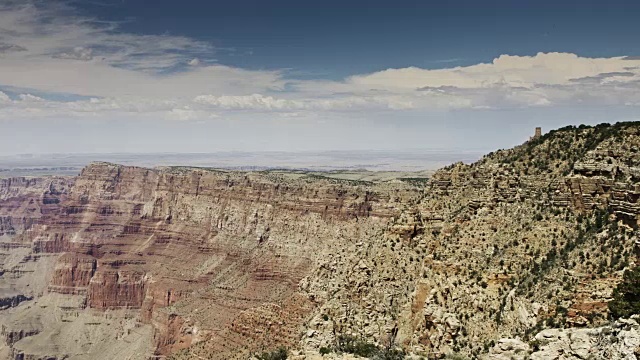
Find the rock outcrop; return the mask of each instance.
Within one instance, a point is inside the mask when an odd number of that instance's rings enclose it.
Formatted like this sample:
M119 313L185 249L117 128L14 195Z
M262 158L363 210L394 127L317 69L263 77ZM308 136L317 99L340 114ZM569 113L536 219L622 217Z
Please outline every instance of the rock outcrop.
M640 354L640 326L635 315L632 319L620 319L607 326L589 328L547 329L539 333L528 343L515 339L500 339L488 354L481 357L485 360L503 360L522 359L541 360L556 359L569 360L592 359L616 359L635 360Z

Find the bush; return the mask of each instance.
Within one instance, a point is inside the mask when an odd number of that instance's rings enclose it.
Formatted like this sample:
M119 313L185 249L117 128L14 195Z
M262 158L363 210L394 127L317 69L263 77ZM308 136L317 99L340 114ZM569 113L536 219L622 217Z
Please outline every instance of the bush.
M405 355L403 351L394 349L380 349L376 354L371 357L372 360L401 360L405 359Z
M446 356L445 359L450 360L466 360L469 358L464 355L455 353L453 353Z
M286 360L288 357L288 353L286 349L282 347L279 348L271 352L265 352L260 355L257 355L257 359L260 360Z
M396 350L390 346L386 348L379 348L375 345L364 340L352 336L340 335L337 340L336 352L349 353L362 357L365 357L374 360L402 360L406 357L402 350Z
M340 352L349 353L363 357L370 357L376 353L378 349L374 344L368 343L365 341L352 336L344 335L340 335L337 340L337 345L336 349Z
M614 289L613 296L614 299L608 303L611 318L616 319L623 317L628 317L635 314L640 314L640 266L636 266L635 268L625 271L622 282Z

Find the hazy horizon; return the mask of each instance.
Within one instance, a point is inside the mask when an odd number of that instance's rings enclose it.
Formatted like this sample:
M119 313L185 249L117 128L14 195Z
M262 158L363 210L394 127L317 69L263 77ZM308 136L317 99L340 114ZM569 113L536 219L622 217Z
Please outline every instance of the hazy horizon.
M93 162L108 162L124 165L148 167L177 166L188 166L253 171L278 169L289 170L320 171L346 170L361 171L389 171L412 172L432 171L458 161L468 163L478 160L483 154L482 152L439 150L429 151L333 151L311 152L221 152L193 154L163 153L148 153L144 154L126 153L98 154L26 154L10 156L0 156L0 177L30 175L76 175L85 166Z

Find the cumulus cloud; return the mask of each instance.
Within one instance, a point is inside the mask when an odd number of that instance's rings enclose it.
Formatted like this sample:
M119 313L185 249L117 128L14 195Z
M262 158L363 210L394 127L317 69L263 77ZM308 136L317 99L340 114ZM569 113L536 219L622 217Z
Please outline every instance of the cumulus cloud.
M491 62L462 67L456 67L432 70L413 67L398 69L389 69L369 74L352 76L342 81L299 81L294 86L299 92L315 96L335 93L366 94L376 93L401 95L411 100L416 107L432 107L434 103L455 108L462 106L474 108L498 107L543 106L566 103L581 96L589 95L593 98L599 98L605 90L614 95L621 95L621 99L635 96L619 86L625 85L635 88L640 78L640 59L636 60L622 57L604 58L588 58L566 53L539 53L534 56L520 56L502 55ZM607 105L613 100L610 94L606 98Z
M19 98L22 102L32 102L41 103L46 101L44 99L34 95L30 94L21 94L20 93Z
M351 89L384 89L411 90L425 88L451 87L460 89L489 88L496 86L505 86L531 88L539 84L554 85L570 84L574 80L608 74L623 74L626 81L633 77L638 78L637 68L640 64L640 59L635 60L623 57L603 58L587 58L568 53L539 53L534 56L523 56L501 55L490 63L484 63L463 67L457 67L431 70L413 67L397 69L389 69L369 74L351 76L340 84L325 83L325 86L333 86L342 90Z

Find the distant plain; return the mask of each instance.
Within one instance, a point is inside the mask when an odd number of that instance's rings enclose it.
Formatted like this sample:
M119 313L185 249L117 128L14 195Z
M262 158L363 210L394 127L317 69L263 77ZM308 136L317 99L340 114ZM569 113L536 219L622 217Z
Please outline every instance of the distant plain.
M7 156L0 156L0 177L27 176L75 176L88 164L95 161L111 162L124 165L148 167L173 166L187 166L249 171L276 170L306 172L322 172L324 176L351 180L370 181L382 181L405 176L426 177L436 169L458 161L468 163L479 159L482 153L478 151L423 150L414 151L337 151L315 152L235 152L200 153L119 153L97 154L26 154Z

